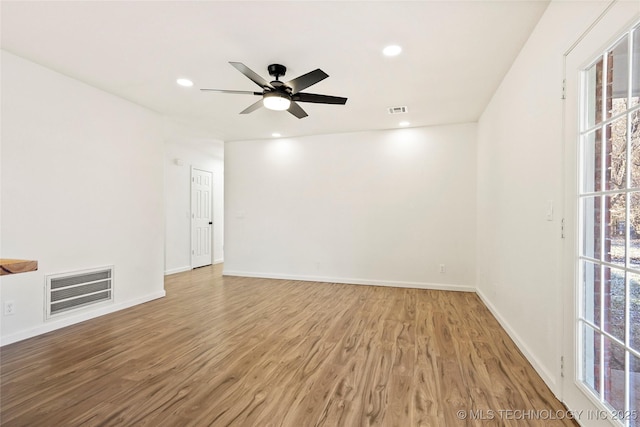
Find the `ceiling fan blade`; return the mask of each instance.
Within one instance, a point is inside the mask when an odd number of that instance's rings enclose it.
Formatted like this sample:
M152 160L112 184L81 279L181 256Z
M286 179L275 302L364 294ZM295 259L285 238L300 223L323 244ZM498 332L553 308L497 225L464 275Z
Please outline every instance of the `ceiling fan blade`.
M200 91L206 91L220 93L241 94L259 95L263 95L263 93L261 92L246 91L234 90L225 90L215 89L205 88L201 88Z
M284 84L292 88L292 93L295 94L323 80L329 76L324 72L320 68L310 72L291 80Z
M294 101L303 102L317 103L332 104L339 104L343 105L347 103L347 98L334 96L316 94L306 93L298 93L291 97Z
M241 110L240 114L247 114L252 112L263 106L263 102L261 98L260 100L259 100L242 111Z
M273 86L269 82L243 64L239 62L229 62L230 64L259 86L263 88L267 87L273 89Z
M288 110L288 111L299 119L301 119L308 116L308 115L296 102L292 101Z

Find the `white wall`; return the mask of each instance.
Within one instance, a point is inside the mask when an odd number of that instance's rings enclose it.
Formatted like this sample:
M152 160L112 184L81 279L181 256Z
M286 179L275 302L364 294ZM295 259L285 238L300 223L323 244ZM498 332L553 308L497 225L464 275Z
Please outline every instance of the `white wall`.
M165 214L166 218L165 231L165 274L170 274L191 269L190 210L190 182L191 166L213 172L213 263L223 262L224 258L223 249L224 209L224 142L217 140L195 139L186 139L181 138L177 141L172 139L165 144ZM177 164L176 160L180 160L181 165Z
M553 390L559 394L559 381L562 332L562 286L571 286L561 282L562 260L561 220L563 207L563 150L561 89L563 76L563 54L606 6L605 2L564 2L554 1L550 5L483 114L478 125L478 226L477 291ZM554 216L552 221L545 220L548 200L554 201Z
M476 124L447 126L315 136L287 139L232 142L225 144L225 274L371 284L381 284L473 290L475 278L475 160ZM439 264L446 264L446 273L439 273Z
M1 233L1 257L39 260L39 271L2 277L0 292L2 301L15 300L16 315L1 317L1 338L3 345L106 312L163 296L163 243L164 229L163 200L163 144L162 121L154 113L6 52L2 52ZM97 267L115 265L115 303L106 309L52 322L44 322L44 275Z

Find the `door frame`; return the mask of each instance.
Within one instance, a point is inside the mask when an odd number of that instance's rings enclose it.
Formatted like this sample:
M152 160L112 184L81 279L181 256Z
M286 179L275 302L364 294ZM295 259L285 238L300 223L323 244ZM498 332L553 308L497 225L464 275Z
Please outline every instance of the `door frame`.
M578 189L580 184L579 169L579 136L580 130L579 119L581 111L580 98L582 70L593 62L597 55L609 47L627 30L640 19L640 3L613 0L604 7L603 11L585 32L564 54L563 135L564 193L562 281L563 318L562 323L562 359L560 392L562 401L573 411L585 411L580 418L580 424L586 427L597 426L620 426L611 415L602 413L602 404L587 389L580 380L578 358L580 342L577 320L580 308L578 259L579 229Z

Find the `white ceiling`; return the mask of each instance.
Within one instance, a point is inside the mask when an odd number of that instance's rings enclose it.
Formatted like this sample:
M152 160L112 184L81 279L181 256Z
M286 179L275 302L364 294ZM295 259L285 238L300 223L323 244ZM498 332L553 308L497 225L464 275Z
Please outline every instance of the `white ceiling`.
M411 121L411 127L476 121L546 7L549 1L447 1L260 1L70 2L1 2L1 48L156 111L179 122L202 129L208 137L228 140L269 138L274 131L289 136L395 128L401 120ZM279 62L289 68L283 82L320 67L330 77L304 91L348 97L346 106L300 103L310 116L300 120L288 113L260 109L248 115L237 114L259 98L253 96L200 92L199 87L259 91L255 85L227 62L240 61L270 81L266 65ZM383 57L381 49L388 44L401 44L404 53L394 58ZM402 115L388 115L387 107L405 105L410 111ZM175 84L177 77L189 77L196 85L185 89Z

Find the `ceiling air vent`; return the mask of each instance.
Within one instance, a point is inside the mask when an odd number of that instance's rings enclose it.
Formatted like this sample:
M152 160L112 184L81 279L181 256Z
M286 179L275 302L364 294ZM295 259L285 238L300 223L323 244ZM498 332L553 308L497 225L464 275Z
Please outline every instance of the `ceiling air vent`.
M408 112L408 108L405 106L397 106L395 107L389 107L388 110L389 114L397 114L406 113Z

